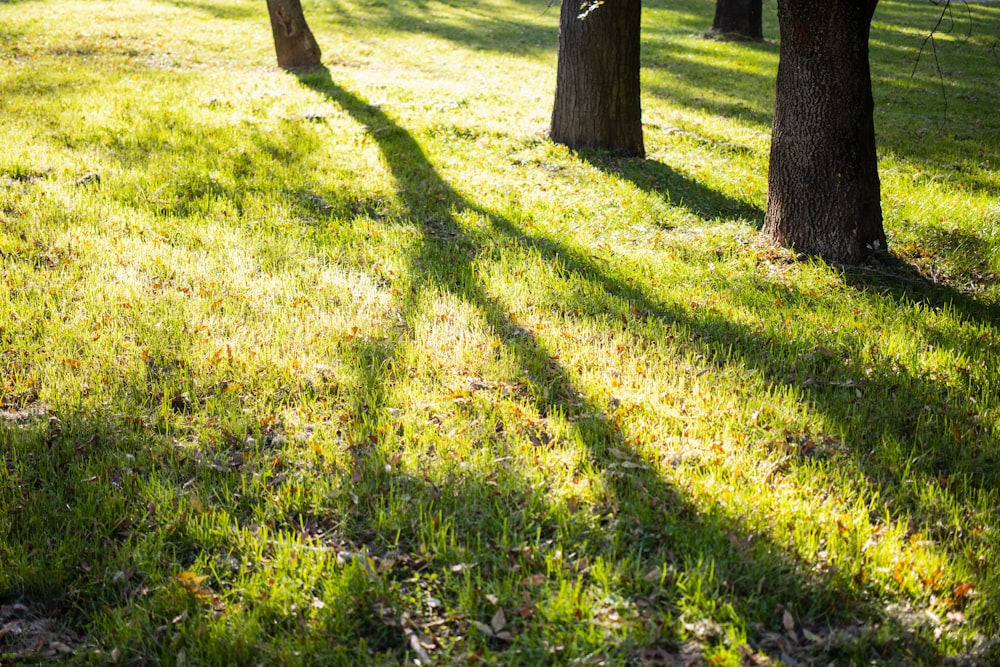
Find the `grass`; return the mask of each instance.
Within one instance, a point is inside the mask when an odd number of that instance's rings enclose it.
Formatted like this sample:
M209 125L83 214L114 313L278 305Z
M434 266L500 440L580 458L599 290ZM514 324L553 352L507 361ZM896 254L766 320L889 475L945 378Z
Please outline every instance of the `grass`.
M777 30L768 2L764 45L705 41L713 2L647 3L642 78L648 159L628 161L567 151L544 138L554 81L557 8L523 0L452 2L306 1L328 70L298 77L275 69L264 7L233 0L27 1L0 4L0 342L0 662L36 662L52 655L79 664L689 664L992 664L1000 650L1000 500L998 459L1000 315L1000 115L992 41L1000 30L1000 6L972 5L973 37L966 39L964 14L936 42L938 63L916 54L939 9L900 1L880 3L871 41L885 214L892 254L857 270L830 266L757 245L764 204Z

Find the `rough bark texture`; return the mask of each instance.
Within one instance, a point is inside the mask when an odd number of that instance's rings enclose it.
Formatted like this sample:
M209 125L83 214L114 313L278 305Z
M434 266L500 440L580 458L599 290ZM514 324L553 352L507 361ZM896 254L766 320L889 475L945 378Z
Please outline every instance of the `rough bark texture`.
M762 0L717 0L713 25L710 34L719 35L728 39L759 41L763 40L762 25Z
M580 0L563 0L561 9L556 90L550 132L553 141L575 148L595 148L626 156L644 156L641 115L639 73L641 0L616 0L589 13L585 19L579 20Z
M878 176L868 49L869 27L878 0L778 0L778 14L781 39L771 148L767 208L762 235L776 243L835 262L858 263L875 250L885 248Z
M300 0L267 0L268 7L274 40L278 65L286 69L311 69L321 66L321 51L306 22L301 5Z

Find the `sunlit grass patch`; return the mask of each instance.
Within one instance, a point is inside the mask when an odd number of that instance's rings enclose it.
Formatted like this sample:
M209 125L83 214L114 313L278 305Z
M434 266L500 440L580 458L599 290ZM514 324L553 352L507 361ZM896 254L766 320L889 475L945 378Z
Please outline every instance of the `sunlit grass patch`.
M0 624L36 635L0 633L0 661L63 653L80 663L355 664L425 661L524 664L764 663L935 664L952 655L990 665L997 625L997 300L995 67L983 39L1000 19L994 6L975 5L976 39L939 42L948 98L948 122L933 108L940 84L925 60L910 78L920 41L939 9L881 2L872 40L884 207L893 256L857 269L826 266L756 244L763 213L777 43L771 5L760 46L704 41L712 3L647 6L643 74L647 160L622 160L555 147L545 136L554 78L557 7L500 0L490 3L306 2L329 72L297 77L274 68L265 8L233 2L19 2L0 10L0 342Z

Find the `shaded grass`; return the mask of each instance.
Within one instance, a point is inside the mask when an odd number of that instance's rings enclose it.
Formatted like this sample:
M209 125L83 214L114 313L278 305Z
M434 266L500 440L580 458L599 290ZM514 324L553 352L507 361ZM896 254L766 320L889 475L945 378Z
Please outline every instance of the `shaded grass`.
M556 18L520 2L495 24L481 6L402 3L308 6L331 69L298 79L271 69L266 17L239 4L134 3L124 12L89 3L46 3L46 11L92 12L102 27L84 31L62 21L39 37L40 3L1 15L5 28L2 123L11 137L2 162L3 356L0 578L4 620L61 619L31 647L9 632L0 642L5 658L66 647L78 662L392 664L429 652L435 660L535 664L664 662L695 655L716 665L786 657L805 662L934 664L953 654L986 663L997 621L996 300L987 167L955 188L918 176L952 160L950 139L883 160L887 214L901 257L857 272L801 262L754 244L763 199L768 81L775 48L706 43L694 36L709 4L647 10L649 34L674 46L645 52L650 160L625 162L573 154L543 139L554 53L509 42L519 21L532 40L551 33ZM725 61L744 63L745 88L708 75ZM987 123L978 141L988 166L1000 148ZM905 88L908 71L900 66L890 85Z

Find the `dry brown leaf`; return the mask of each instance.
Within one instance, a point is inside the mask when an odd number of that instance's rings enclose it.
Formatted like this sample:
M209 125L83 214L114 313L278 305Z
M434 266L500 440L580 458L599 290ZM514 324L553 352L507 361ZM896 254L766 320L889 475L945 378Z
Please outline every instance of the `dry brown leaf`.
M955 599L959 599L971 596L974 592L974 585L967 583L958 584L955 588L953 595Z
M536 574L525 578L520 582L522 587L537 587L542 585L546 582L547 578L544 574L538 573Z

